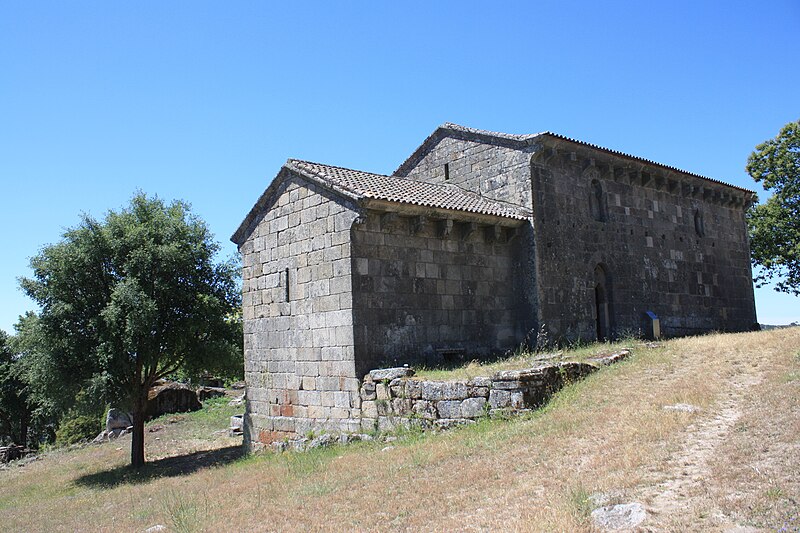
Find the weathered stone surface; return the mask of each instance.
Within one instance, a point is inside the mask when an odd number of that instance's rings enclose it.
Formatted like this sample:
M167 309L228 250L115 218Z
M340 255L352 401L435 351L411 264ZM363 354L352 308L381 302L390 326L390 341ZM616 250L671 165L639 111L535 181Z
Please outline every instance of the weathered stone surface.
M409 377L414 375L414 369L407 367L394 367L396 368L377 369L369 372L369 376L373 381L378 382L404 377Z
M107 412L105 427L109 432L115 429L125 429L133 425L132 419L129 414L119 409L112 408Z
M362 401L361 410L361 416L365 418L377 419L378 413L376 401L369 400L367 401Z
M499 371L492 376L491 378L493 385L498 381L515 381L519 382L524 381L528 381L541 376L542 372L541 367L532 368L515 370L509 370Z
M439 417L445 419L453 419L462 417L461 410L461 401L457 400L444 400L437 402L436 406Z
M509 407L511 400L511 393L504 390L500 390L492 389L489 396L489 403L492 409Z
M212 398L221 397L225 396L226 390L222 387L218 387L204 386L198 388L196 392L199 401L202 402L208 399Z
M391 401L393 410L395 415L402 416L408 416L412 413L413 405L413 401L409 399L400 398L396 398Z
M590 361L603 366L609 365L621 361L625 359L630 355L630 350L624 349L617 352L610 354L597 357L590 359Z
M466 382L462 381L451 381L447 382L429 381L424 381L421 385L422 399L433 401L444 400L463 400L469 396Z
M338 437L325 433L313 438L310 442L307 443L306 449L311 449L330 446L338 441Z
M405 397L416 400L418 399L422 399L422 382L418 380L411 379L405 381Z
M478 398L468 398L461 403L461 416L465 418L476 418L486 414L485 406L487 405L487 400L482 397Z
M439 419L434 422L434 426L438 429L446 430L452 428L475 423L474 420L465 419L461 418L455 419L446 419L442 418L444 419Z
M376 394L377 400L387 400L391 398L390 390L388 386L382 383L376 383L375 387L376 389Z
M598 527L609 530L632 530L646 519L647 514L642 504L634 501L633 503L621 504L603 507L593 510L591 514L591 518L594 524Z
M146 415L150 418L154 418L165 414L186 412L198 410L202 407L194 390L184 384L176 382L171 382L155 387L149 392L146 408Z
M377 410L379 416L388 416L394 414L392 410L392 404L390 400L386 400L378 399L375 403Z
M417 416L424 419L431 420L438 418L438 415L435 402L430 401L426 400L415 400L414 403L412 413Z
M374 382L367 382L365 381L362 385L360 392L362 400L373 400L377 399L376 388Z
M466 384L470 387L474 387L487 388L491 386L492 382L492 378L487 376L478 376L470 379Z

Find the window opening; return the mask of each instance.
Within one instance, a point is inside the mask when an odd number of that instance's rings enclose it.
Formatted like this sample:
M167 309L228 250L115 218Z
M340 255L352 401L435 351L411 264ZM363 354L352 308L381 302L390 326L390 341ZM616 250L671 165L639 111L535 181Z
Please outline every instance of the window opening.
M591 181L590 188L590 205L592 216L595 220L602 222L606 222L606 210L605 197L602 186L598 180L595 179Z

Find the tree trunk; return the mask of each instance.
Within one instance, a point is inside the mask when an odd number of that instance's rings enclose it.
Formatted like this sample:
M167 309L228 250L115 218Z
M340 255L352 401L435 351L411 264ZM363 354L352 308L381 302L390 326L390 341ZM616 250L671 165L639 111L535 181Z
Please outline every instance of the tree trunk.
M144 443L144 438L145 434L144 429L145 415L144 410L145 402L142 395L146 396L147 392L142 390L143 386L139 386L134 402L132 415L133 429L131 445L131 465L137 469L145 464Z
M30 417L30 413L27 408L22 410L20 417L19 442L20 445L27 448L28 444L27 442L29 426Z

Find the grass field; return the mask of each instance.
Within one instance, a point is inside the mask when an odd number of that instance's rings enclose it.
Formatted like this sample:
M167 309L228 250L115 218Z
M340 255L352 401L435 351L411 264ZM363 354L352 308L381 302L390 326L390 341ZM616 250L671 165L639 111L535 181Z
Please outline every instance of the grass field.
M137 473L127 468L129 440L78 449L50 452L36 462L0 471L0 531L141 531L160 523L171 531L382 530L479 531L490 530L551 531L592 531L589 513L598 503L641 502L648 512L643 531L721 531L738 526L797 531L800 522L800 327L755 333L714 335L668 341L656 348L634 347L633 356L560 391L545 408L531 415L509 420L484 420L475 425L439 434L409 434L392 443L366 442L302 453L266 454L242 458L237 440L215 432L226 427L231 408L218 404L198 413L153 421L162 428L146 435L148 467ZM698 407L694 412L667 410L662 407L682 403Z

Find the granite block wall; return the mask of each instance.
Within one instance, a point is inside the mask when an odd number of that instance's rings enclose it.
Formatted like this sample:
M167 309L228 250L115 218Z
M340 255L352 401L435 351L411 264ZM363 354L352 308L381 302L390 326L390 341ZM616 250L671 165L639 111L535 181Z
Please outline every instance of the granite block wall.
M570 152L556 155L545 162L534 161L531 167L533 185L540 317L551 337L594 339L598 334L598 316L605 312L598 309L596 287L604 280L611 336L647 332L646 310L654 312L660 319L662 333L671 337L713 331L748 331L756 321L745 219L744 191L735 196L705 180L685 174L630 167L610 159L597 163L591 157Z
M431 218L421 222L419 218L370 211L363 223L352 228L354 327L356 370L359 376L376 367L399 364L439 364L451 357L475 357L516 348L527 331L519 311L522 304L518 289L522 272L515 242L516 229Z
M350 227L359 215L354 206L316 185L290 175L274 193L240 249L243 263L243 295L245 374L248 401L245 417L245 443L267 442L310 429L351 430L357 427L360 410L359 385L354 365Z
M513 148L496 143L479 142L468 138L444 137L433 146L412 166L399 175L436 183L450 183L493 199L504 201L531 208L531 189L529 169L530 158L536 147Z

